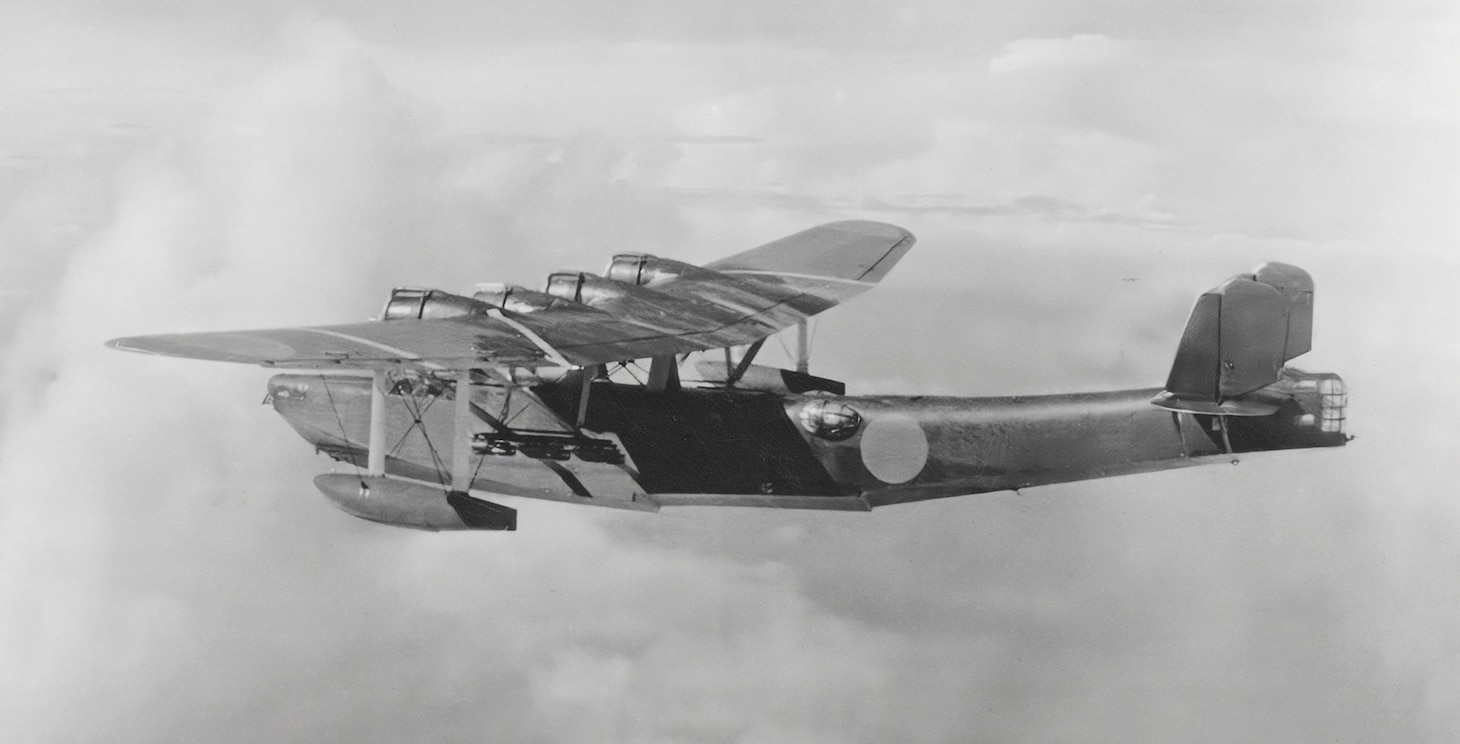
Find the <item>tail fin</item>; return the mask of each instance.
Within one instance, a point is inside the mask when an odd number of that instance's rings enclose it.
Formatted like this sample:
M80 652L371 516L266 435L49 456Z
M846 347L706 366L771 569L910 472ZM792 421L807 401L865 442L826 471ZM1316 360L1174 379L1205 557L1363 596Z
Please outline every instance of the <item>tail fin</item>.
M1267 415L1276 411L1281 402L1260 392L1280 380L1285 362L1310 350L1311 344L1314 283L1308 273L1299 267L1278 263L1265 263L1251 273L1236 276L1199 297L1183 335L1165 389L1152 402L1160 407L1182 412L1247 416Z

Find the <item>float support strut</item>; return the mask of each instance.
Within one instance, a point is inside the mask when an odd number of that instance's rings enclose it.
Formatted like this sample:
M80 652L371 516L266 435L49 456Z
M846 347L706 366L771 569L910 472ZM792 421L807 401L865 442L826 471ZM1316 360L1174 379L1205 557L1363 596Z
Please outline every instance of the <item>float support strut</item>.
M451 487L453 491L466 492L470 490L472 475L470 466L472 437L471 425L471 374L469 370L460 370L455 383L454 427L452 461L452 474Z
M603 369L602 365L592 365L582 367L577 412L575 422L575 428L581 430L585 424L591 392L592 382Z
M797 321L796 330L796 371L803 374L807 374L809 370L809 347L808 322L805 318Z
M677 369L678 357L673 354L652 357L649 378L647 387L650 392L660 393L680 390L680 382Z
M374 477L384 476L385 472L385 432L386 427L385 402L386 373L384 369L374 369L372 381L369 436L367 456L367 475Z
M754 359L764 344L766 339L761 338L750 345L745 352L740 361L729 374L727 380L727 385L732 386L740 380L751 365ZM729 352L727 347L727 361Z

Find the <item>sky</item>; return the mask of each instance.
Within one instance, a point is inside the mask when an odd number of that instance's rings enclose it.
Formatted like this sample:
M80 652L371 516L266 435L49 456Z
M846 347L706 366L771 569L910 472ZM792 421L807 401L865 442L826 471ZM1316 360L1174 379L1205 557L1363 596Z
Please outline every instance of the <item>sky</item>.
M1446 2L764 2L485 3L63 2L0 3L0 544L0 738L15 742L300 741L746 742L1454 741L1460 728L1460 516L1454 388L1460 120L1460 10ZM337 512L310 483L330 466L262 405L267 370L117 354L100 343L117 335L357 321L373 315L396 284L465 291L478 280L538 285L555 268L595 269L626 249L702 263L829 220L893 221L920 242L880 288L817 321L811 371L847 381L852 393L1023 394L1155 386L1163 380L1195 295L1266 259L1301 264L1317 281L1315 349L1296 366L1343 374L1351 388L1348 448L1245 456L1240 463L845 513L680 508L649 515L518 500L521 530L512 534L426 534L374 525Z

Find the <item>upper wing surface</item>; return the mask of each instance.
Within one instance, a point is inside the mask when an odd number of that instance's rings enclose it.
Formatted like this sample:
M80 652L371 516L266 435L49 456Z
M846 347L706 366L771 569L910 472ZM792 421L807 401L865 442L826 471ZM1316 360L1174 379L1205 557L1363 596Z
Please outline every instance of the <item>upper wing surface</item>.
M915 240L906 230L882 223L855 221L822 225L711 264L668 283L650 288L625 285L617 296L591 305L568 303L535 312L517 313L497 309L451 318L395 320L315 327L142 336L112 340L108 346L135 352L293 368L374 368L404 365L433 369L463 369L487 366L580 366L740 345L753 342L872 288L909 249Z
M493 364L543 367L546 354L527 337L503 323L466 323L457 319L405 320L325 326L239 331L168 334L114 339L106 345L122 350L168 356L294 368L372 368L405 365L436 369L461 369Z
M859 283L871 286L880 281L913 245L916 238L906 230L889 224L869 221L842 221L815 227L706 265L706 268L734 275L806 279L836 283Z

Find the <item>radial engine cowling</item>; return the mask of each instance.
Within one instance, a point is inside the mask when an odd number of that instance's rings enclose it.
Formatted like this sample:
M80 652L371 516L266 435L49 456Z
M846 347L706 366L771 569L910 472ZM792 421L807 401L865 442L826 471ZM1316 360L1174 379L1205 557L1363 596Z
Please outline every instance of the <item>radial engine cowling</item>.
M381 320L416 319L435 319L455 317L467 315L484 315L490 310L491 306L474 299L437 290L410 288L395 288L381 315Z
M629 290L623 283L584 272L555 272L548 277L546 293L556 298L592 305L623 297Z
M560 299L546 293L534 291L518 285L495 283L478 283L475 288L473 299L495 307L517 313L529 313L547 309L562 304Z
M646 254L637 254L627 253L614 256L604 274L610 280L638 286L649 286L661 284L683 277L705 276L713 272L699 266Z
M451 530L500 530L512 531L516 529L516 510L459 492L445 492L440 488L384 477L370 477L345 474L323 474L315 478L315 484L333 503L345 512L364 519L384 524L432 531Z

